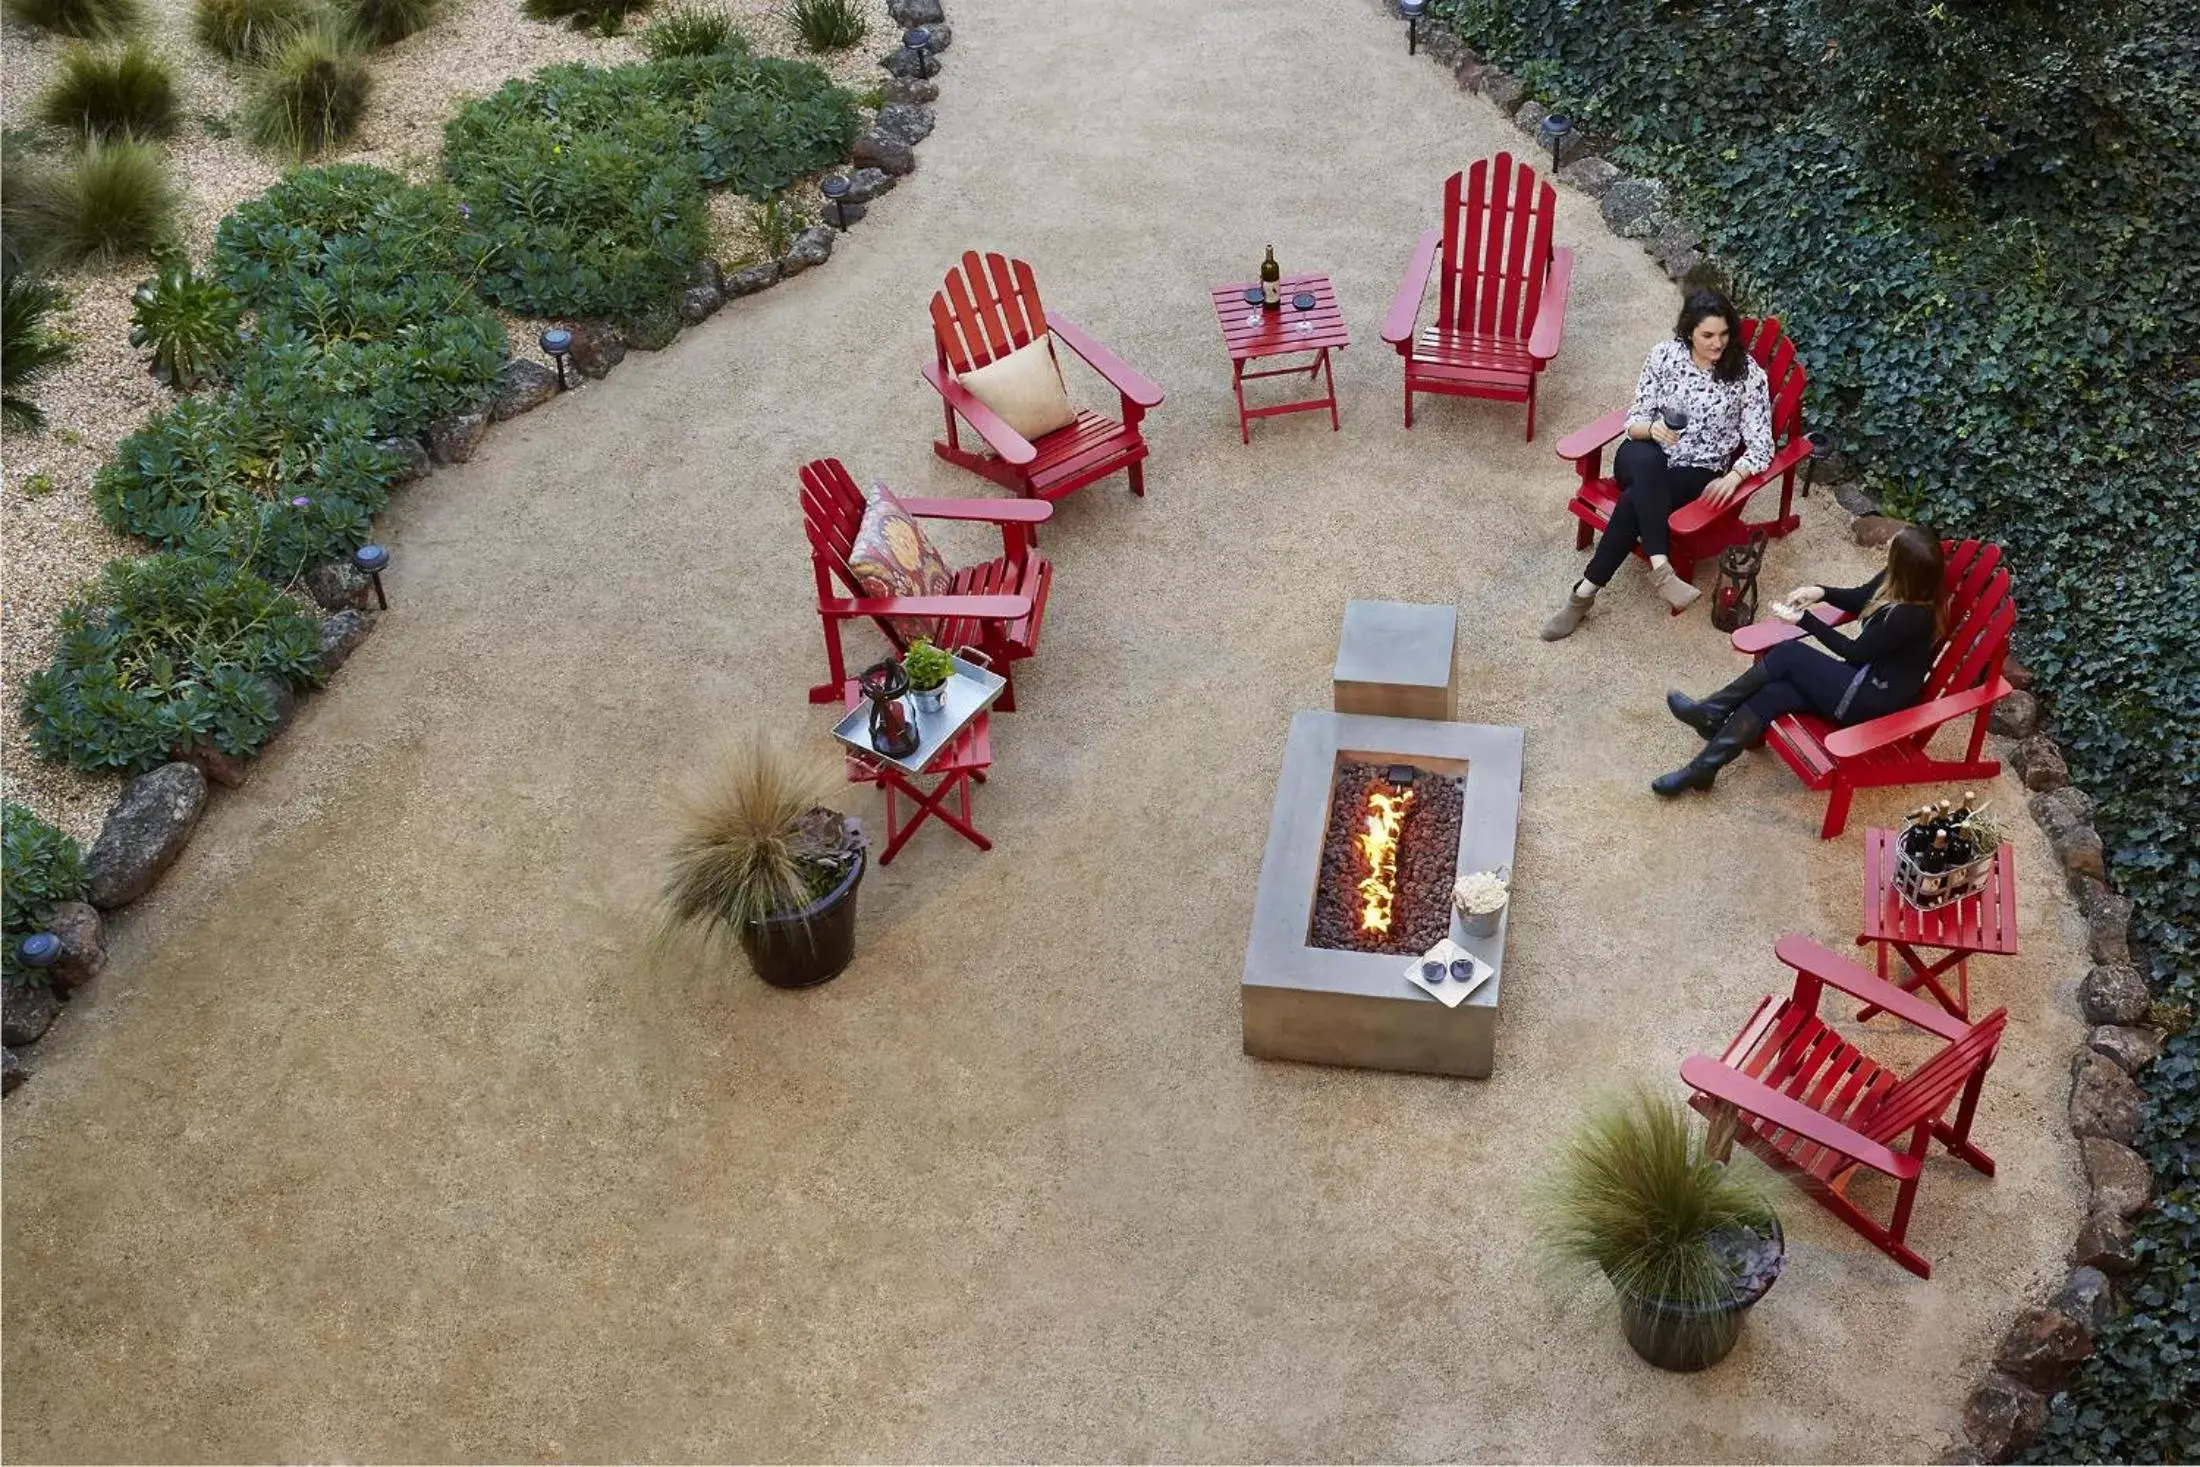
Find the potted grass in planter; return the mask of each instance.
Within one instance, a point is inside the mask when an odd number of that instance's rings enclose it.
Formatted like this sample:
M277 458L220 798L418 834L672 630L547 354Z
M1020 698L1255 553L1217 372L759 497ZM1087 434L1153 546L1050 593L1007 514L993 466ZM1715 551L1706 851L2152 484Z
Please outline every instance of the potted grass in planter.
M809 987L837 976L853 958L857 890L867 862L861 825L826 804L843 786L834 760L799 750L782 739L757 732L724 748L678 803L678 836L665 871L659 939L694 929L709 943L735 938L759 977L776 987Z
M955 671L953 656L933 645L927 638L916 638L902 658L902 665L909 682L911 695L922 708L935 713L941 711L947 682Z
M1784 1234L1763 1189L1708 1155L1706 1130L1682 1100L1637 1090L1604 1104L1577 1127L1537 1199L1537 1219L1554 1262L1603 1275L1617 1296L1623 1332L1640 1357L1663 1370L1688 1372L1714 1365L1734 1347L1745 1314L1770 1288L1784 1265Z

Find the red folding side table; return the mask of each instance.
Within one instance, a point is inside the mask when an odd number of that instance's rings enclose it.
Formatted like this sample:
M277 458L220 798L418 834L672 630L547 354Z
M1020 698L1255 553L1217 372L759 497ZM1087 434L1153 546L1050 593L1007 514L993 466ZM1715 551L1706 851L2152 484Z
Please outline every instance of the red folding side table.
M1872 827L1865 837L1863 892L1864 926L1855 941L1877 945L1878 976L1889 978L1889 949L1900 955L1911 974L1897 985L1907 991L1926 988L1947 1012L1968 1019L1968 957L1975 955L2005 956L2018 954L2013 847L2005 843L1997 850L1988 883L1976 893L1930 911L1920 911L1904 899L1895 888L1899 832ZM1952 966L1958 974L1958 990L1952 996L1940 979ZM1942 949L1945 955L1929 962L1920 955L1918 948ZM1869 1005L1857 1015L1862 1021L1881 1011Z
M971 781L984 782L991 762L989 710L980 712L924 766L920 777L933 777L938 781L928 794L905 772L868 754L850 751L846 760L849 782L878 784L884 793L887 841L877 858L881 867L889 863L924 820L935 816L982 850L991 850L992 841L973 824L970 789ZM844 683L844 705L851 711L865 704L857 680ZM898 823L897 794L914 803L914 809L906 824ZM950 796L957 797L960 814L945 807Z
M1241 420L1241 442L1249 443L1249 423L1254 418L1328 408L1334 432L1339 426L1330 351L1349 346L1348 334L1332 283L1326 275L1317 273L1284 277L1280 282L1281 309L1271 312L1245 299L1246 292L1258 290L1257 282L1215 285L1211 296L1233 368L1233 387ZM1326 392L1320 398L1248 408L1243 387L1247 380L1296 375L1323 378ZM1291 355L1302 352L1314 353L1312 364L1250 371L1246 364L1259 358ZM1312 308L1302 311L1295 308L1294 296L1312 296Z

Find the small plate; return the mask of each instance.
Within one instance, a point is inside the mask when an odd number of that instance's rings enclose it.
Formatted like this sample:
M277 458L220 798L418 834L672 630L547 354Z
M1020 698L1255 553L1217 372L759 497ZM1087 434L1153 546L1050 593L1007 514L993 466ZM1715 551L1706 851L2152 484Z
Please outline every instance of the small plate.
M1243 300L1248 304L1257 305L1261 304L1263 297L1261 289L1256 286L1248 288L1243 292Z
M1494 969L1458 946L1447 937L1409 965L1405 972L1407 981L1451 1008L1455 1008L1473 994L1494 975ZM1450 964L1462 960L1470 965L1471 978L1463 980L1450 976ZM1430 962L1442 963L1445 968L1444 976L1434 979L1425 977L1422 971L1423 965Z
M1294 308L1302 312L1314 309L1317 303L1315 296L1309 293L1301 293L1294 295L1292 302Z

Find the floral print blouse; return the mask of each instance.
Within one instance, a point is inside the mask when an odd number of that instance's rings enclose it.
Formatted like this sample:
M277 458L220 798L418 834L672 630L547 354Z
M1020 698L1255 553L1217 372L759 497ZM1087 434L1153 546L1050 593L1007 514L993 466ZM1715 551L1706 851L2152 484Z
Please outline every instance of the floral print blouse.
M1669 464L1725 472L1730 464L1745 477L1761 472L1771 461L1774 452L1768 378L1759 363L1748 359L1744 378L1735 382L1719 382L1712 372L1697 365L1686 342L1668 338L1652 349L1643 367L1628 415L1630 423L1649 423L1668 407L1679 407L1689 418L1678 443L1666 453ZM1737 446L1743 450L1739 462L1732 461Z

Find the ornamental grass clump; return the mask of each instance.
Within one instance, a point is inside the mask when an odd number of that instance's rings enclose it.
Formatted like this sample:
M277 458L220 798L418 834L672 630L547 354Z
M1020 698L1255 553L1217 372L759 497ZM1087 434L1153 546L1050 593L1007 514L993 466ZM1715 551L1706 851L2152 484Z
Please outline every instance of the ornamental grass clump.
M607 36L617 34L628 15L647 9L652 0L524 0L523 9L530 18L547 21L565 20L574 30L595 32Z
M174 83L167 65L141 42L131 42L118 47L72 46L63 53L59 74L39 100L39 116L49 125L81 136L108 139L124 136L151 138L171 135L177 126L178 104Z
M1692 1111L1679 1099L1638 1089L1601 1104L1576 1129L1536 1197L1535 1211L1548 1254L1561 1269L1602 1274L1623 1298L1705 1311L1732 1300L1738 1280L1714 1237L1735 1230L1762 1232L1771 1225L1773 1211L1762 1189L1707 1156Z
M81 38L106 38L124 35L138 29L144 17L142 0L7 0L6 13L9 18L28 26L55 34Z
M832 760L758 729L726 741L700 776L677 797L675 837L661 886L659 941L668 941L690 928L712 943L737 938L765 918L799 911L833 888L845 870L842 841L819 842L820 824L844 825L826 806L843 784Z
M201 43L231 60L249 61L266 54L291 34L308 24L318 12L312 0L193 0L193 31Z
M442 10L443 0L332 0L337 12L361 41L372 48L389 45L423 29L434 21Z
M868 19L858 0L793 0L787 11L788 26L795 37L807 50L819 53L847 49L861 43L868 31Z
M178 196L157 147L128 137L109 141L92 137L68 163L21 169L9 180L8 227L25 259L39 267L106 263L147 252L170 236Z
M651 58L660 61L678 57L747 53L750 44L725 11L702 4L682 4L659 15L642 34L640 41Z
M292 158L311 158L352 138L363 118L373 82L358 41L339 23L324 18L283 38L249 74L243 116L246 132L255 143Z

